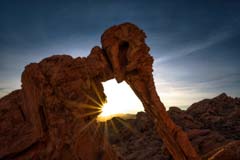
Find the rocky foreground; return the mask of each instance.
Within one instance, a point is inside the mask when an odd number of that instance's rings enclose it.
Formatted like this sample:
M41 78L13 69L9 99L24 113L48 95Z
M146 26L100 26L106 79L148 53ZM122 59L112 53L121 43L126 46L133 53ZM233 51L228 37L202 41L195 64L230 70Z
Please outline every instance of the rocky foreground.
M218 160L240 160L240 98L231 98L224 93L212 99L205 99L190 106L186 111L175 107L171 107L168 112L168 113L177 125L181 126L183 130L187 132L188 136L197 152L201 155L203 159ZM110 121L107 122L108 126L109 140L116 151L121 155L128 160L143 160L147 159L152 160L170 160L172 159L155 130L154 124L145 112L139 112L136 117L136 119L132 119L124 120L120 118L114 118Z

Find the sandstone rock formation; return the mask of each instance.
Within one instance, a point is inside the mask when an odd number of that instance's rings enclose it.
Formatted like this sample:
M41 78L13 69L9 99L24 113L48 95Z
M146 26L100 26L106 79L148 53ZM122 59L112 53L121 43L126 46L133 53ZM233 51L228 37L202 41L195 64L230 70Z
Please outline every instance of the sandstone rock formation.
M154 83L152 72L152 67L153 59L149 53L149 48L144 41L146 36L144 32L135 26L127 23L127 24L112 27L105 31L101 39L103 48L107 55L112 66L114 76L118 82L125 80L130 86L138 97L142 102L144 106L145 110L150 116L156 124L156 128L159 134L172 156L177 160L185 160L189 159L196 160L200 159L189 141L187 135L183 132L181 128L175 125L174 123L169 117L162 102L160 100L157 94Z
M177 160L196 160L200 159L189 141L187 136L169 117L156 92L152 74L152 67L153 59L149 54L149 48L145 43L145 33L136 26L130 23L127 23L116 26L114 26L105 31L101 38L102 44L102 48L98 47L94 47L88 57L84 58L79 57L75 59L66 55L49 57L38 63L33 63L27 66L22 75L22 89L18 91L14 92L0 100L1 128L0 135L0 139L3 145L0 146L0 158L5 159L59 159L94 160L99 159L110 160L120 159L112 149L102 134L98 129L96 119L97 115L101 112L101 107L106 98L101 82L114 78L119 82L125 80L130 86L143 103L146 111L155 124L158 133L173 157Z
M39 63L34 63L27 66L22 76L22 90L16 91L1 99L0 103L1 123L1 129L0 138L1 142L0 149L0 157L3 159L52 159L62 160L69 159L83 160L110 159L118 159L102 135L97 129L96 120L96 116L100 113L101 105L105 99L101 82L107 79L112 78L108 63L103 58L102 50L97 47L92 49L91 54L86 58L78 58L74 59L69 56L53 56L43 60Z
M175 123L185 130L191 142L195 149L202 158L202 159L217 160L236 160L240 159L240 134L239 130L240 122L240 116L231 116L239 114L240 108L240 98L231 98L225 94L221 94L215 98L201 101L194 104L187 110L182 110L176 107L171 107L168 112L168 113ZM143 112L139 112L136 117L136 119L128 119L126 120L122 119L123 122L131 126L131 130L125 127L124 123L119 123L120 118L115 118L108 122L109 134L109 142L113 145L115 150L124 156L128 160L143 160L147 159L156 160L160 159L163 160L172 160L170 154L166 151L161 139L157 135L154 124L149 115ZM218 121L210 121L216 116L220 117ZM117 133L111 124L115 123L115 128L119 128ZM207 115L209 121L201 119ZM195 115L197 112L198 116ZM134 132L130 131L134 130Z

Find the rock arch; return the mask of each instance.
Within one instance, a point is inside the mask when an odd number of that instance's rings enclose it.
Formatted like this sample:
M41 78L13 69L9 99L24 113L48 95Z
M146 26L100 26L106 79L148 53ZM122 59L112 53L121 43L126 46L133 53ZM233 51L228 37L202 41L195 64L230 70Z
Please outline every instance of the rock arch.
M118 82L125 80L131 87L135 93L140 99L144 106L145 110L155 122L159 134L169 151L175 159L183 160L184 159L200 159L195 151L191 145L186 134L182 130L182 129L175 125L173 121L169 117L162 102L160 100L157 94L154 83L152 72L152 67L153 59L149 53L149 48L145 42L145 33L136 26L130 23L126 23L116 26L114 26L105 31L102 36L102 43L103 49L106 53L111 62L112 67L114 75ZM122 59L126 59L123 67ZM123 46L124 41L124 48Z
M0 134L0 140L4 143L0 147L0 158L7 159L31 158L36 156L40 159L61 159L94 160L99 159L112 160L122 159L117 156L98 130L96 130L97 126L95 119L99 113L99 108L106 98L103 89L102 82L115 78L118 82L126 81L143 103L146 112L151 116L157 127L157 131L175 160L196 160L200 159L188 139L185 133L177 126L173 122L166 113L164 105L161 102L155 89L152 73L152 67L153 59L149 53L149 48L145 42L146 34L136 26L129 23L114 26L106 30L101 37L102 47L94 47L88 57L84 58L79 57L75 59L66 55L49 57L38 63L33 63L27 66L22 75L22 89L14 92L0 100L0 108L10 111L4 114L5 119L1 122L1 131L8 134ZM9 119L12 123L8 123Z

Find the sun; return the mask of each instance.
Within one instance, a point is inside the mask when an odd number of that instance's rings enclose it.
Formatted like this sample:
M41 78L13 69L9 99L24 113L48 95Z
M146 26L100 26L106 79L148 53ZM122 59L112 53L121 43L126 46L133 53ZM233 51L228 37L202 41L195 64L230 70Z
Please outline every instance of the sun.
M142 111L144 110L143 106L141 102L135 94L130 87L126 82L118 83L114 80L110 80L108 81L103 83L104 89L104 93L106 94L107 98L107 103L104 104L102 108L102 112L98 117L98 119L102 120L104 119L108 119L114 116L114 115L123 114L135 114L140 111Z

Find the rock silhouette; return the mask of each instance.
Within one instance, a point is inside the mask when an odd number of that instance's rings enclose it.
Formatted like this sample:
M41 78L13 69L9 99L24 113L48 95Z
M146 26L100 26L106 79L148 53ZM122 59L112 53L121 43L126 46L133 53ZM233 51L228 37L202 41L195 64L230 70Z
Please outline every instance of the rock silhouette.
M149 53L149 48L145 42L146 34L136 26L129 23L125 23L120 25L114 26L106 30L101 37L102 47L94 47L88 57L84 58L79 57L75 59L68 55L54 56L44 59L38 63L33 63L27 66L22 75L22 89L14 92L5 97L0 100L1 122L0 141L1 139L0 154L0 159L48 159L52 160L56 159L97 160L95 159L112 160L122 159L109 144L102 134L98 127L96 120L97 115L101 112L101 107L106 99L101 82L114 78L119 82L126 81L143 103L145 110L156 126L157 133L174 159L179 160L196 160L200 159L190 142L185 132L171 120L166 111L156 92L152 74L152 67L153 59Z

